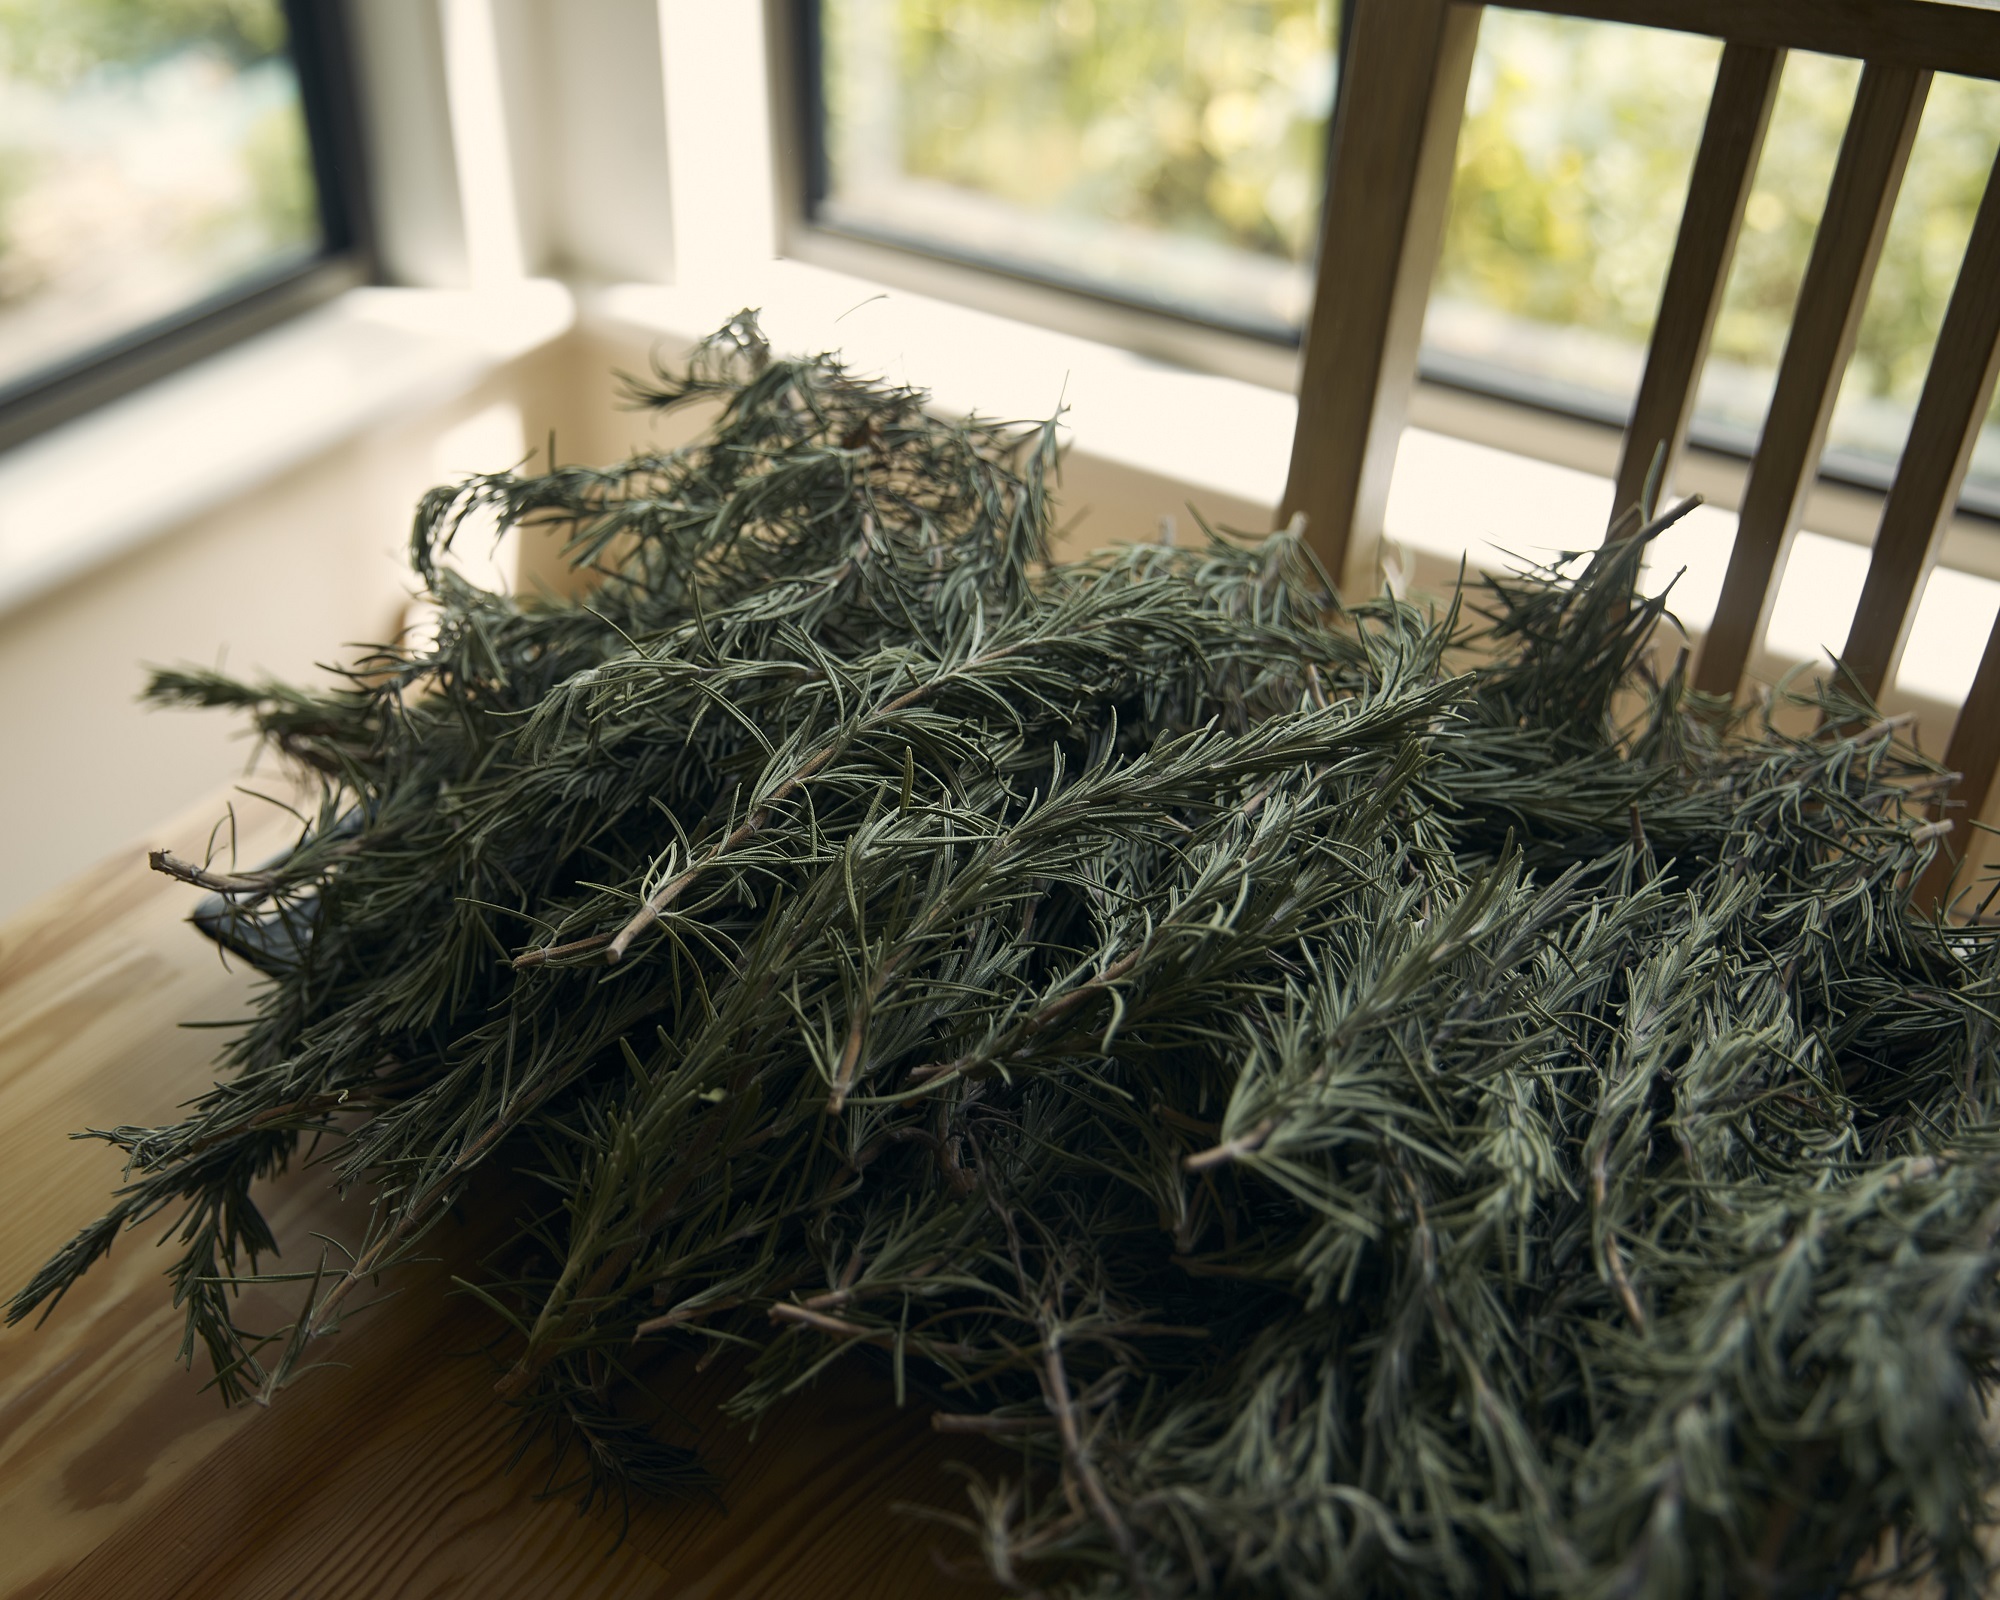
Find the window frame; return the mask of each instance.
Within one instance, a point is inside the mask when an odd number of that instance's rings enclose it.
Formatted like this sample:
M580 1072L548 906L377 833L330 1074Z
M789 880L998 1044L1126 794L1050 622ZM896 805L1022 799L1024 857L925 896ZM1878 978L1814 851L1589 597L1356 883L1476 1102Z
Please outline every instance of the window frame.
M379 280L372 215L357 103L351 37L344 0L281 0L288 31L287 52L297 73L324 243L310 260L254 275L178 310L0 387L0 450L6 450L325 302L346 290Z
M830 223L815 214L831 187L827 146L821 0L775 0L767 35L773 69L773 111L777 125L785 253L839 269L864 264L870 275L1012 315L1016 305L1042 302L1029 320L1127 345L1179 359L1180 348L1206 348L1209 357L1192 361L1204 368L1216 362L1218 342L1240 347L1236 358L1221 357L1224 371L1237 376L1245 366L1260 373L1258 380L1293 386L1303 330L1200 313L1142 293L1122 293L1096 280L961 250L892 229ZM1010 286L1013 292L984 297L965 294L972 278ZM933 287L957 281L959 295ZM1263 359L1243 357L1251 350L1267 352Z
M791 154L780 175L786 253L810 261L1231 376L1295 391L1303 329L1288 335L1232 322L1019 264L993 260L894 232L830 223L815 214L830 186L819 0L779 0L771 7L778 148ZM1425 347L1419 358L1419 379L1432 388L1515 409L1529 422L1538 417L1568 429L1580 425L1617 437L1630 417L1609 397ZM1827 488L1883 496L1892 487L1898 464L1830 447L1822 453L1816 481ZM1755 433L1696 416L1689 429L1688 447L1730 468L1747 468L1757 444ZM1961 490L1956 516L2000 531L2000 487L1968 481Z

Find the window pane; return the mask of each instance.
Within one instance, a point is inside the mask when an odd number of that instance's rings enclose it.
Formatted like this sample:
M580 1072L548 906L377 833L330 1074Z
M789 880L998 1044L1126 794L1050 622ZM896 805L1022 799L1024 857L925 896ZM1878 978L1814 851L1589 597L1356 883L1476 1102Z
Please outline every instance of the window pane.
M819 220L1281 336L1298 328L1309 289L1306 267L1316 231L1327 110L1332 96L1330 0L925 0L823 0L828 181Z
M0 0L0 389L29 378L165 318L305 263L324 243L302 108L279 0Z

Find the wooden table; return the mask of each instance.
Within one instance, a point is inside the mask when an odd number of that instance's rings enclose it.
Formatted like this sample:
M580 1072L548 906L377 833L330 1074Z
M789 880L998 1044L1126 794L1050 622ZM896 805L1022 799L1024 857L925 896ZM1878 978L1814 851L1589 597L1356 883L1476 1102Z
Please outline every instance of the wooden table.
M349 1366L307 1374L268 1408L227 1410L173 1359L180 1334L152 1232L127 1237L47 1319L0 1333L0 1597L135 1597L408 1596L559 1597L913 1597L967 1593L937 1562L971 1553L954 1531L891 1509L899 1503L961 1508L964 1442L938 1439L921 1408L887 1413L885 1388L868 1372L845 1372L766 1420L755 1439L718 1416L719 1375L693 1376L673 1395L723 1484L719 1501L637 1506L622 1541L617 1514L579 1515L570 1499L541 1500L533 1460L508 1472L514 1416L492 1395L490 1360L466 1354L493 1330L463 1297L416 1291L355 1319L330 1352ZM100 1211L121 1170L116 1151L67 1137L83 1127L164 1121L207 1082L218 1035L179 1024L238 1015L249 982L184 922L194 894L149 872L136 848L0 929L0 1285L10 1295L47 1254ZM269 1210L281 1240L353 1231L316 1171L274 1185ZM198 856L219 801L149 841ZM240 860L253 862L286 842L278 814L243 835Z

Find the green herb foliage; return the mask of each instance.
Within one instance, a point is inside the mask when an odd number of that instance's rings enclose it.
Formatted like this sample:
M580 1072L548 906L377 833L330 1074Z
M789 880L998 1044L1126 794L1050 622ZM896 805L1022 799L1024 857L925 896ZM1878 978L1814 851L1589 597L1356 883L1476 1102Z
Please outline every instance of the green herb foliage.
M158 700L241 709L323 789L315 824L279 865L242 876L164 864L229 895L243 918L299 932L212 1089L173 1127L112 1129L130 1184L13 1302L17 1318L55 1299L130 1226L179 1217L174 1292L229 1398L278 1388L376 1277L414 1256L483 1167L514 1231L478 1290L511 1328L499 1390L604 1492L699 1481L660 1415L667 1353L726 1344L749 1354L732 1408L747 1420L861 1351L949 1410L940 1426L1002 1435L1025 1452L1020 1480L977 1487L964 1520L1003 1583L1070 1596L1830 1594L1879 1546L1969 1592L1994 1460L1980 1421L2000 1342L1996 936L1914 914L1907 884L1938 846L1922 810L1940 778L1872 709L1823 691L1820 731L1789 737L1760 716L1726 723L1646 665L1662 601L1631 598L1643 538L1488 586L1472 625L1383 598L1341 609L1295 536L1047 559L1054 430L947 423L827 359L775 360L745 317L636 399L718 410L702 443L607 469L482 476L425 500L414 555L443 612L436 645L367 660L334 692L164 672ZM308 1271L295 1325L256 1335L232 1319L233 1293L275 1249L251 1190L311 1140L374 1207L351 1256ZM586 601L518 600L470 588L436 560L469 512L493 507L503 524L553 525L603 578Z

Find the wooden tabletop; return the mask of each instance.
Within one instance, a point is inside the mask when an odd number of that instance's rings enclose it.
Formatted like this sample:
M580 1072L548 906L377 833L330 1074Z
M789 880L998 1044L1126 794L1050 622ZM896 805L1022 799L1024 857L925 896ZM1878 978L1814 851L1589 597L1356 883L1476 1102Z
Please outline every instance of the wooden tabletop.
M304 1375L271 1406L228 1410L174 1359L180 1334L153 1231L127 1237L46 1320L0 1333L0 1597L137 1597L404 1596L559 1597L914 1597L968 1593L938 1562L971 1555L964 1538L897 1505L961 1508L963 1443L934 1436L923 1407L894 1413L884 1384L866 1371L840 1373L765 1420L755 1438L720 1417L721 1375L685 1373L671 1396L722 1483L716 1500L636 1505L623 1538L616 1513L579 1515L571 1499L543 1499L535 1455L509 1472L514 1415L492 1395L492 1361L473 1352L494 1330L473 1304L422 1285L351 1321L329 1354L343 1364ZM0 928L0 1286L9 1296L48 1254L100 1211L121 1170L116 1151L68 1136L88 1126L161 1122L208 1082L218 1034L181 1025L240 1015L249 980L184 923L192 892L148 872L136 848ZM317 1170L273 1184L268 1208L281 1241L355 1230ZM197 855L220 801L148 841ZM241 838L240 860L256 861L287 842L281 814L270 812Z

